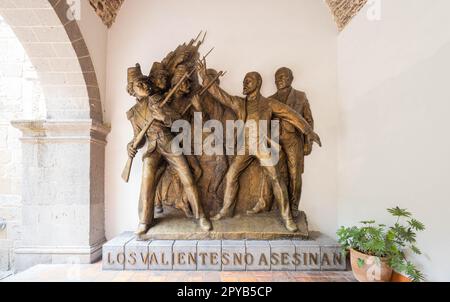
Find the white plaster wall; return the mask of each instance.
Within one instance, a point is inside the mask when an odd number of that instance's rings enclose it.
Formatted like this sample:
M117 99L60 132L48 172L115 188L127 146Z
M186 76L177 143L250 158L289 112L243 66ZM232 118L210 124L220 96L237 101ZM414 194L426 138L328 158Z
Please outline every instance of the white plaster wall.
M134 104L134 100L126 93L126 69L138 62L142 64L144 73L148 73L153 62L160 60L180 43L187 41L196 36L200 30L208 30L207 41L202 50L205 54L214 45L215 50L208 59L210 67L229 71L222 81L224 88L233 94L241 95L243 78L246 72L256 70L262 74L264 81L263 93L267 96L275 91L273 76L277 68L285 65L292 68L296 77L294 85L297 89L305 90L309 96L317 127L324 144L322 149L316 149L312 156L307 159L304 181L304 193L301 206L307 212L311 228L333 235L337 224L336 184L337 152L336 142L338 114L337 102L336 55L337 31L328 9L322 1L312 0L249 0L245 1L197 0L188 1L170 0L134 0L125 2L115 23L108 33L107 64L107 98L105 120L113 125L108 140L106 159L106 233L108 238L126 230L134 230L138 223L137 208L141 170L140 156L135 160L129 184L125 184L120 177L122 170L127 158L126 145L132 137L132 130L124 113Z
M95 13L88 0L84 0L80 2L81 6L80 18L78 22L79 27L82 34L92 60L97 78L103 108L103 112L105 111L106 83L106 70L107 44L108 32L107 27L103 24L101 20Z
M415 259L428 276L429 281L450 281L450 264L447 260L450 253L449 221L450 207L450 143L448 131L450 127L450 98L449 81L450 59L450 2L446 0L382 0L381 20L377 22L368 21L366 12L360 13L340 35L338 41L338 68L340 117L338 174L339 202L338 221L340 225L349 225L366 218L376 219L382 222L390 222L385 209L397 205L407 208L426 224L427 230L418 237L418 244L425 254Z

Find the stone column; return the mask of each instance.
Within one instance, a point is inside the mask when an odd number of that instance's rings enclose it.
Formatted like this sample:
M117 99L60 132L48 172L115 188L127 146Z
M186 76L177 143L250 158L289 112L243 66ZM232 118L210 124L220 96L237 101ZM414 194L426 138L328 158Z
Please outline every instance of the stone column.
M100 258L102 245L105 241L104 220L104 174L106 137L110 129L92 120L43 120L41 121L13 121L12 125L22 131L23 180L22 184L23 200L22 218L23 216L22 237L14 249L16 271L21 271L36 264L49 263L92 263Z

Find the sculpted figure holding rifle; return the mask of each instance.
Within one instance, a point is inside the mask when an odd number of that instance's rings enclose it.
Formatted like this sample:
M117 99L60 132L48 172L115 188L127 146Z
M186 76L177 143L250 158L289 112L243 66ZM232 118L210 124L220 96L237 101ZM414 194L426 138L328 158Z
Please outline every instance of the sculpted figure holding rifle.
M195 39L180 45L152 66L149 76L143 75L139 64L128 69L128 93L136 99L136 103L126 114L133 127L133 139L127 145L128 159L121 177L128 182L133 161L139 149L143 151L142 159L143 163L139 202L139 225L136 233L140 240L167 238L167 234L178 239L211 239L304 238L308 236L306 215L292 215L297 212L301 189L301 177L303 170L303 157L311 152L313 142L321 146L320 137L314 131L314 125L306 95L291 88L292 72L286 68L280 69L276 74L278 93L269 99L261 95L262 77L258 72L248 72L243 82L243 97L230 95L220 87L220 78L226 73L206 68L206 57L212 52L212 48L202 59L198 48L203 44L206 34L200 39L201 33ZM159 224L158 228L150 230L155 221L155 212L158 219L164 218L178 225ZM186 216L195 218L198 226L183 223ZM215 221L214 232L210 232L213 227L208 217ZM280 161L280 149L286 158ZM281 122L281 136L277 128Z
M212 226L210 222L206 217L203 210L193 175L185 156L174 154L171 149L171 144L173 137L170 128L173 122L181 118L177 111L172 109L168 101L188 75L182 78L174 88L164 97L164 92L168 83L167 74L162 70L154 73L157 77L151 82L149 77L142 75L139 65L128 70L129 92L136 96L137 104L126 114L133 127L134 133L134 139L128 146L129 161L123 175L124 180L128 180L131 163L137 152L147 141L147 148L143 156L143 167L139 205L139 218L140 222L136 234L143 235L150 229L154 218L154 205L156 189L160 177L168 164L176 172L182 184L194 216L197 220L202 230L207 231L211 230ZM157 93L152 94L153 90Z

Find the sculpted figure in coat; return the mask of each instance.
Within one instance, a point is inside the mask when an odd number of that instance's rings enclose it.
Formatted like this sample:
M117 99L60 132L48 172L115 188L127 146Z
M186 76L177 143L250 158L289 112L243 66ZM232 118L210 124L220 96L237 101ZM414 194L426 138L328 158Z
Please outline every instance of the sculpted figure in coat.
M260 92L262 84L262 79L259 73L255 72L250 72L245 77L243 83L243 93L246 97L232 96L219 87L216 83L209 87L210 94L217 100L225 106L233 110L239 120L246 122L252 120L258 125L260 121L269 122L274 118L287 122L304 134L309 142L315 142L321 144L319 136L314 132L312 128L304 118L288 106L274 99L268 99L262 96ZM246 150L244 155L236 155L227 173L223 206L219 213L211 219L217 220L227 217L233 216L236 203L236 198L239 188L239 178L245 170L254 160L258 160L263 167L264 171L270 180L273 192L286 228L293 233L299 229L293 220L288 197L288 193L286 184L282 178L276 164L268 165L263 163L268 160L266 152L259 152L263 149L258 146L256 154L250 154L248 148L249 144L245 143ZM203 79L205 85L209 84L210 79L206 71L206 67L202 62L198 62L198 68L200 75ZM246 130L245 135L245 141L249 141L248 133Z
M302 175L304 171L304 157L312 153L312 145L307 139L304 134L296 130L292 125L285 121L281 121L280 134L280 144L285 154L289 177L288 182L290 204L294 216L298 216L302 189ZM297 90L292 87L292 83L294 79L292 71L289 68L283 67L278 69L275 75L275 83L278 90L275 94L270 97L277 100L282 103L288 105L306 120L313 130L314 128L314 121L309 102L304 92ZM268 177L265 177L261 186L261 196L258 203L252 210L248 211L249 214L256 214L265 211L269 211L272 205L273 197L272 189Z

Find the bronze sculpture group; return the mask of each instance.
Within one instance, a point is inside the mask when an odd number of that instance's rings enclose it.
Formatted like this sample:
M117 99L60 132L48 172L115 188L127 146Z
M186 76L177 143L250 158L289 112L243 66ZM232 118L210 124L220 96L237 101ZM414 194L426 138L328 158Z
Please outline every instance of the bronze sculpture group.
M242 198L249 216L272 210L274 198L285 228L292 233L298 230L294 218L297 214L301 193L304 156L311 154L313 141L321 146L320 138L314 131L314 121L306 94L291 87L293 76L291 69L281 68L276 72L275 80L278 91L268 99L261 95L262 78L258 72L248 72L243 82L243 97L230 95L220 88L220 77L224 73L206 68L206 58L200 59L199 48L203 42L196 38L180 46L159 63L154 63L148 76L143 75L139 64L128 69L128 93L136 99L136 104L126 113L134 131L134 138L127 146L129 159L123 178L128 181L132 160L145 145L139 205L139 225L136 235L145 235L154 222L154 212L162 213L164 206L172 206L184 212L186 216L194 217L203 231L207 232L213 229L210 220L217 220L233 216L238 202L240 185L257 186L258 201L252 203L250 195ZM267 156L265 152L250 153L246 143L245 152L234 156L220 154L208 155L180 154L172 150L171 145L174 135L170 128L177 119L192 122L196 114L201 114L203 121L218 120L224 125L228 120L256 121L254 122L279 120L281 154L279 162L271 165L263 164ZM245 140L249 139L245 131Z

